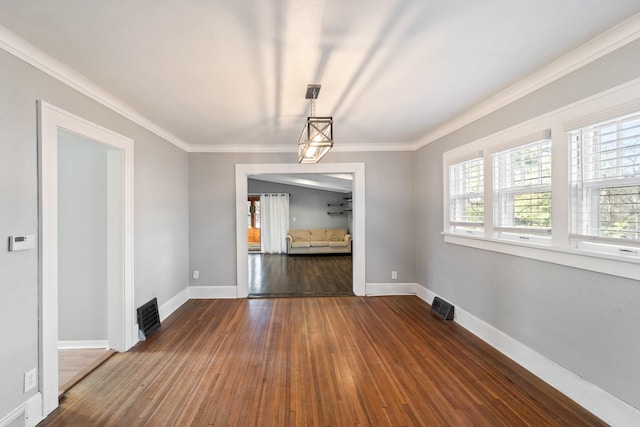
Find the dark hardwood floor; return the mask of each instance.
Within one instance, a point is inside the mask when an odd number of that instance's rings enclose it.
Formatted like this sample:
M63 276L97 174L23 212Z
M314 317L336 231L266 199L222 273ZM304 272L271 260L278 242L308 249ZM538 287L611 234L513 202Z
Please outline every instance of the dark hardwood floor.
M287 297L310 296L353 296L353 278L352 255L307 255L293 256L274 254L254 254L250 253L248 257L249 261L249 297Z
M453 322L445 322L430 313L428 305L414 295L388 297L289 298L220 300L190 300L164 322L161 329L127 353L116 354L70 390L58 409L42 422L43 426L343 426L603 426L602 422L570 400Z

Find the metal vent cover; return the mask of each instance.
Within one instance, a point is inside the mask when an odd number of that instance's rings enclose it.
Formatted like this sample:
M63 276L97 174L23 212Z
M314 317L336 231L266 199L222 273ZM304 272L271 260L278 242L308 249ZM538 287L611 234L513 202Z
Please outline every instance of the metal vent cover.
M137 309L137 315L139 328L142 333L142 339L144 339L158 329L161 325L157 302L157 298L154 298Z
M431 306L431 311L435 314L441 318L445 320L454 320L454 306L438 297L435 297Z

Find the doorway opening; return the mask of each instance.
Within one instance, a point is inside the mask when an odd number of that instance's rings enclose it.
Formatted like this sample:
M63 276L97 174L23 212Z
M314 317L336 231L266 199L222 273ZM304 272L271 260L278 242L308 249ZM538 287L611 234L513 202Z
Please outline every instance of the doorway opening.
M251 251L250 243L248 270L249 278L249 298L276 297L353 296L353 274L351 248L352 244L351 202L353 175L344 173L338 174L306 174L272 174L250 175L248 181L249 197L261 197L262 203L261 219L263 240L260 253ZM253 231L249 228L250 237Z
M126 352L134 343L135 330L133 300L133 141L44 102L39 102L39 179L40 303L39 390L42 396L44 418L58 406L59 366L58 349L61 342L72 342L84 347L97 346Z
M352 209L350 214L352 238L353 240L351 290L353 295L365 295L365 219L364 204L365 182L364 163L326 163L324 164L242 164L236 165L236 202L237 280L237 297L242 298L249 296L249 255L248 246L248 229L246 224L248 188L248 178L256 175L275 174L353 174Z
M64 129L58 129L57 139L58 271L58 350L59 396L61 396L107 357L111 355L109 337L109 315L117 315L112 307L110 314L108 302L109 293L122 286L122 176L123 158L121 149L104 144Z

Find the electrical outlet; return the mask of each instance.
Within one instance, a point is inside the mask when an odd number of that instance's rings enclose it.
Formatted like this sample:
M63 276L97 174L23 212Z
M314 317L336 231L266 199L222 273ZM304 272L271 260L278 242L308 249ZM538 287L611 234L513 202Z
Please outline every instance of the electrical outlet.
M392 271L391 274L391 278L393 279L397 279L397 271Z
M37 368L33 368L33 369L29 371L24 374L24 393L26 393L32 389L36 387L37 379Z
M193 275L193 279L198 279L199 277L199 270L194 270Z

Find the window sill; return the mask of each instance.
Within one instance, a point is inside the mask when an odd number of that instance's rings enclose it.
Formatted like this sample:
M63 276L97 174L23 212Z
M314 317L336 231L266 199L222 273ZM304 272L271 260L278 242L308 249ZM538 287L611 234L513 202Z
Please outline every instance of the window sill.
M523 243L515 241L488 238L483 236L465 235L443 232L444 242L473 248L480 249L527 258L607 274L636 280L640 280L640 259L635 257L617 256L604 253L590 252L531 243Z

